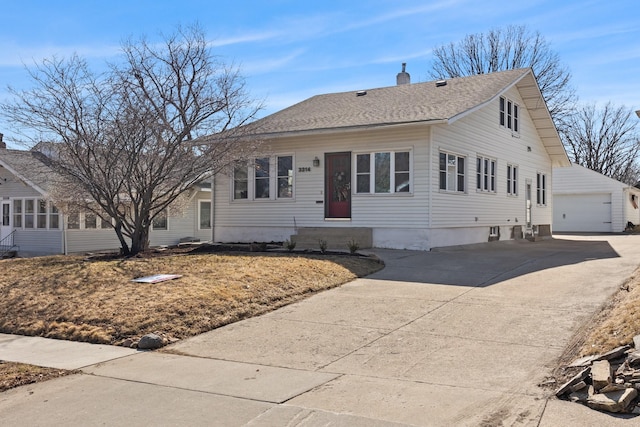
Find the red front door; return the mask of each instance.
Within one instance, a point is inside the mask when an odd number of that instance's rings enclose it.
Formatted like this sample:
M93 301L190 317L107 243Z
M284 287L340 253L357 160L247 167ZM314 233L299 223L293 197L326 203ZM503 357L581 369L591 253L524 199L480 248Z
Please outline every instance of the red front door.
M351 218L351 152L344 153L329 153L325 154L325 218Z

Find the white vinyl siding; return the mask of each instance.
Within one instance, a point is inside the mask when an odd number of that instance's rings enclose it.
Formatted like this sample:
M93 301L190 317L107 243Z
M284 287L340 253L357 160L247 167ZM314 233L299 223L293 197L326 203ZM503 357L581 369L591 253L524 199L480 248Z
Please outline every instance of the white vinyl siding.
M432 126L433 156L432 165L434 188L438 189L439 175L439 150L452 152L476 160L477 153L496 160L496 197L487 198L486 194L474 191L464 194L464 201L450 197L443 191L432 192L431 224L434 229L448 229L464 227L486 227L483 232L485 236L488 227L498 225L508 227L525 224L525 197L508 197L507 188L503 183L507 182L507 164L517 166L517 185L521 185L520 192L524 191L523 183L528 179L532 181L532 224L551 224L553 219L551 210L535 205L535 182L537 173L546 173L548 191L552 188L551 164L545 148L535 130L534 125L525 108L519 108L519 138L514 138L510 132L501 132L496 125L496 103L490 103L484 107L450 125L440 124ZM523 106L517 90L513 87L504 96ZM476 178L475 174L468 184L476 186ZM547 198L547 206L551 205L552 201L549 192Z

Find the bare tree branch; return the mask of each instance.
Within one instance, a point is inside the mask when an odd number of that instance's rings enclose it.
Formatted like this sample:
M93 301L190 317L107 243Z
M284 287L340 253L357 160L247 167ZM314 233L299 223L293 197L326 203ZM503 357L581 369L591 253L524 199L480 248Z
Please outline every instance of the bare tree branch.
M526 26L509 26L504 29L497 28L485 33L467 35L464 39L456 43L451 43L437 47L433 51L434 60L429 75L436 79L452 78L527 67L532 68L540 86L541 91L556 125L561 132L564 127L566 118L570 115L576 100L575 92L570 85L570 72L561 63L557 53L552 50L550 44L537 32L530 32Z
M203 32L197 27L188 27L164 37L163 44L156 45L143 38L122 44L123 61L111 64L107 73L98 76L90 71L85 60L75 55L66 60L55 58L46 60L28 71L35 87L25 91L10 90L16 99L2 106L2 114L18 125L35 130L55 144L49 144L47 162L61 177L51 196L58 205L69 211L80 209L91 211L113 224L124 254L134 254L148 247L150 225L154 218L168 208L175 209L190 189L201 180L221 171L256 147L257 141L248 142L237 135L210 144L206 137L252 121L262 106L248 95L244 81L237 67L225 64L212 54Z
M581 165L610 177L632 185L636 184L640 178L640 170L637 163L639 157L640 141L637 129L637 121L634 113L623 106L615 106L608 102L604 107L599 108L594 104L589 104L577 109L570 119L567 128L562 135L563 141L568 150L573 162Z

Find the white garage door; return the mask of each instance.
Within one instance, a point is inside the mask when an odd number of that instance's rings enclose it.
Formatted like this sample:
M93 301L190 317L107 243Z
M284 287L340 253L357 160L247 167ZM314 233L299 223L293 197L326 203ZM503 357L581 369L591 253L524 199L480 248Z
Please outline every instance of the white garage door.
M554 211L553 232L612 232L612 224L611 193L603 194L565 195L554 195L553 200Z

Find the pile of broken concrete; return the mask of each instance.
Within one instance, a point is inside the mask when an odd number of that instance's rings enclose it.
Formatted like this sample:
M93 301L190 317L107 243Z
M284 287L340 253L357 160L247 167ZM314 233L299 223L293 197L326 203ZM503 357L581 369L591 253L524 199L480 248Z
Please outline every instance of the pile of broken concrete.
M593 409L615 413L627 413L640 414L640 406L638 406L638 392L640 388L640 336L636 336L634 340L635 347L629 345L619 347L605 354L589 356L578 359L568 366L568 368L582 368L577 374L556 391L556 397L566 399L584 404Z

